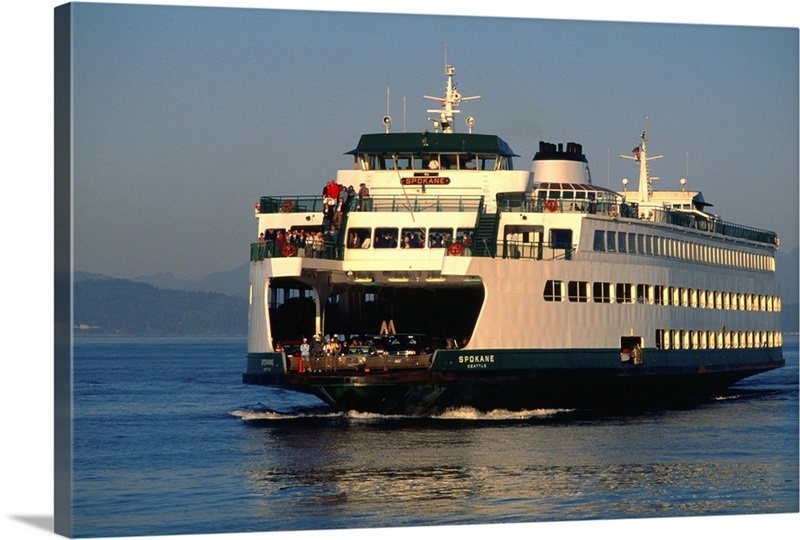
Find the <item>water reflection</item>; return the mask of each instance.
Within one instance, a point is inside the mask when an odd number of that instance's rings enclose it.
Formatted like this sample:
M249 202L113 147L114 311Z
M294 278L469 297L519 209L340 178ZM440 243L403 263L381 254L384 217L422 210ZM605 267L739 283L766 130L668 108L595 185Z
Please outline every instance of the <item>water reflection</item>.
M714 441L701 428L706 421L712 430L721 413L713 408L600 418L572 411L534 411L513 418L498 414L490 422L485 416L420 419L336 414L253 417L248 434L250 443L247 475L252 489L270 513L277 504L302 528L373 527L708 515L797 511L788 488L797 490L797 482L787 486L786 456L767 454L768 441L745 447L734 441L738 430L753 428L730 420L726 430L713 431Z

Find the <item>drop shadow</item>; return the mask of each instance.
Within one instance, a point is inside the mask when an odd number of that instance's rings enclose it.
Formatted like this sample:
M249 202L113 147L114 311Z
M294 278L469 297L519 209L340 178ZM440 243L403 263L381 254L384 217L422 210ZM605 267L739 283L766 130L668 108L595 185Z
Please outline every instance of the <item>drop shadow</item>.
M11 518L21 522L46 531L51 533L54 532L54 516L50 515L10 515Z

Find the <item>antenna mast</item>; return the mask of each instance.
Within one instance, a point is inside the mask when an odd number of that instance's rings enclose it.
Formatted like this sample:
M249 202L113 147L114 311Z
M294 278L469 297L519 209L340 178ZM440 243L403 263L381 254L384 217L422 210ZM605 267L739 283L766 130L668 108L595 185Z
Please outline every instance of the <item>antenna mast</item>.
M389 113L390 105L390 88L391 87L387 86L387 110L386 114L383 118L382 121L384 125L387 135L390 131L390 127L392 122L391 117Z
M633 160L639 162L638 202L641 204L649 202L652 195L652 181L660 179L650 175L649 165L649 161L661 158L664 155L652 156L648 156L646 144L647 140L647 131L646 129L641 133L640 144L632 150L633 156L621 155L621 158Z
M456 108L462 101L466 101L480 99L480 96L464 97L458 92L453 80L455 69L449 64L445 66L445 72L447 79L446 91L444 97L427 96L422 96L426 99L440 101L442 109L429 109L425 112L439 114L439 119L428 118L434 123L435 132L438 132L440 127L443 133L453 133L454 129L453 125L454 115L462 112Z

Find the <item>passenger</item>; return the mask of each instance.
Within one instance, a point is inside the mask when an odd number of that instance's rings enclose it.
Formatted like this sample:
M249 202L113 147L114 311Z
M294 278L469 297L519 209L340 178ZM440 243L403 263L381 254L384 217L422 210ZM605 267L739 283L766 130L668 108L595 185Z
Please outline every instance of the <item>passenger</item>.
M471 251L472 239L470 233L465 231L463 235L462 243L464 248L464 256L471 256Z
M264 259L266 255L266 240L265 235L262 231L259 236L257 243L258 243L258 247L257 256L258 260Z
M358 211L370 211L370 193L368 188L365 183L361 183L357 194L358 198Z
M300 346L300 352L301 356L300 360L301 364L301 370L311 370L310 359L310 351L311 349L307 338L303 338L303 342Z
M516 232L512 232L509 237L510 253L511 257L515 259L519 259L521 254L518 245L518 236Z
M338 199L340 191L340 186L332 178L327 185L327 189L326 196L334 200Z
M313 343L311 349L311 356L313 357L315 365L318 365L318 358L324 354L324 348L320 336L316 335Z
M334 336L327 340L323 348L324 356L324 370L331 370L333 367L333 360L338 350L337 345L336 336L334 333Z
M322 227L325 232L330 228L333 223L334 215L335 211L336 199L330 198L332 197L327 197L324 202L323 219Z
M324 238L324 243L325 253L324 257L329 259L337 257L339 231L337 227L333 226L325 233Z
M304 235L304 245L305 257L312 258L314 257L314 233L306 231Z
M275 244L276 248L276 253L281 254L283 249L286 244L286 238L282 230L278 230L276 234Z
M295 233L293 242L297 249L297 253L299 257L304 257L306 248L306 236L305 231L301 229Z
M344 215L347 215L348 213L353 207L357 198L356 192L353 186L349 186L346 192L346 197L344 202L343 211Z
M314 237L313 242L314 257L318 258L322 258L324 246L324 241L322 232L317 232L316 236Z
M276 237L274 229L267 229L265 232L265 247L264 251L265 253L265 257L271 257L275 256L275 239Z
M332 222L334 227L338 228L341 226L341 222L344 211L345 203L344 197L340 196L337 200L336 204L334 208L333 218Z

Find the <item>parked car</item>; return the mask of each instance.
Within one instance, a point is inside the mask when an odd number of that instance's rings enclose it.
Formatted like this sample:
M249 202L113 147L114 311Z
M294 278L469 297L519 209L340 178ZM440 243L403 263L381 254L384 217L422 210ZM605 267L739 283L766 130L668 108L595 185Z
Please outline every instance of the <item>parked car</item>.
M340 362L344 364L344 367L353 368L363 368L367 363L369 358L378 357L379 354L375 347L371 345L353 345L346 348L344 354L340 359Z
M433 349L431 340L429 336L420 334L395 334L391 335L382 335L373 337L373 344L376 350L380 353L396 356L409 356L426 354L431 353Z

